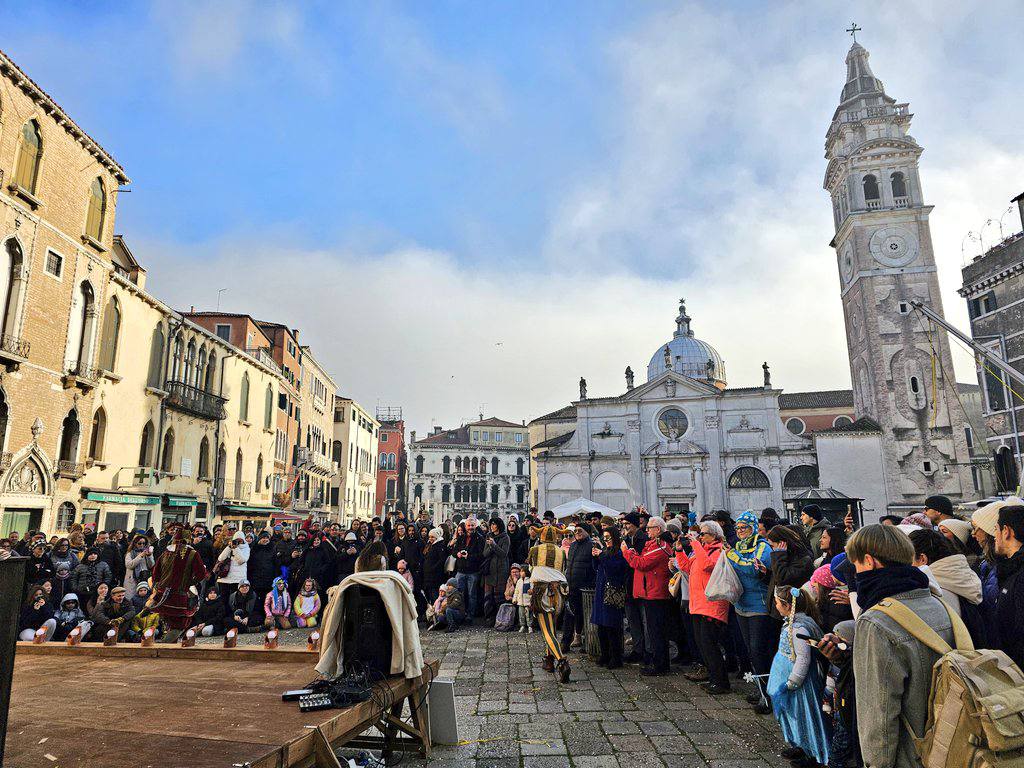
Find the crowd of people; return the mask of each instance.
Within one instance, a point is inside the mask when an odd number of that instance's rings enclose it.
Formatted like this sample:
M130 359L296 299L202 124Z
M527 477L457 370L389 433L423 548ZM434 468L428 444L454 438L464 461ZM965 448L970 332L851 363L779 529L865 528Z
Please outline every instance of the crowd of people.
M813 503L802 508L799 521L785 522L774 510L657 515L640 508L615 518L594 514L556 522L552 513L479 520L472 515L435 525L424 515L408 521L402 513L353 523L349 529L307 520L297 532L279 525L259 531L248 525L193 526L188 539L206 570L189 623L200 634L316 626L329 589L353 572L385 567L399 573L411 589L425 630L454 632L473 624L526 633L540 629L549 650L546 666L584 649L587 624L597 628L597 664L612 669L639 663L639 675L659 676L676 670L714 696L729 693L740 677L757 683L748 700L756 712L775 714L788 745L783 755L798 766L916 766L911 730L919 734L925 726L932 666L940 655L887 613L896 600L952 646L963 629L977 648L1000 648L1017 666L1024 666L1024 500L1010 498L958 517L949 498L934 496L921 512L856 529L852 516L833 523ZM149 610L154 564L171 542L170 533L76 530L66 538L11 534L0 547L29 557L20 630L21 639L62 640L77 627L84 638L101 639L113 628L119 637L136 638L149 627L161 633L160 618Z

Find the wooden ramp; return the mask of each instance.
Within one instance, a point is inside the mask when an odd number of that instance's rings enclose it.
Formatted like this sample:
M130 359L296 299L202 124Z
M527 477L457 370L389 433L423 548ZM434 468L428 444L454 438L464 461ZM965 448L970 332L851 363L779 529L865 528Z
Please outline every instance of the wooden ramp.
M281 692L302 687L315 677L316 652L286 649L196 647L192 648L121 646L106 648L98 644L66 645L18 643L4 765L20 768L227 768L244 765L260 768L285 768L330 765L327 746L337 747L349 742L372 746L358 736L385 717L385 733L394 741L400 731L416 739L421 752L429 752L426 714L411 706L413 726L395 723L402 711L382 713L371 700L347 709L300 713L296 702L281 702ZM389 678L389 686L396 706L421 704L436 661L418 679Z

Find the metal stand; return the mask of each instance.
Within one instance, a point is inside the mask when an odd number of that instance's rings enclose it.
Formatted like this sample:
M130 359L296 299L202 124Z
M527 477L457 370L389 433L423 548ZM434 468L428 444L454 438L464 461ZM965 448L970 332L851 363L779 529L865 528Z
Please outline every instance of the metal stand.
M20 610L24 585L27 557L11 557L0 561L0 767L4 761L4 748L6 741L9 707L11 695Z

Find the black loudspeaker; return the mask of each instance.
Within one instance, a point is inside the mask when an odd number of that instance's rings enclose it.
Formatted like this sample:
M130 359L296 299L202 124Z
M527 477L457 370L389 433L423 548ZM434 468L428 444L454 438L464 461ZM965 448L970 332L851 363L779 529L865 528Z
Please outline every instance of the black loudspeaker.
M12 557L0 561L0 766L3 761L14 665L14 659L18 634L19 615L24 586L26 564L29 559L22 557Z
M390 675L393 633L391 623L382 599L377 591L361 585L353 585L345 590L343 597L343 632L342 636L343 656L346 668L353 663L363 666L386 677Z

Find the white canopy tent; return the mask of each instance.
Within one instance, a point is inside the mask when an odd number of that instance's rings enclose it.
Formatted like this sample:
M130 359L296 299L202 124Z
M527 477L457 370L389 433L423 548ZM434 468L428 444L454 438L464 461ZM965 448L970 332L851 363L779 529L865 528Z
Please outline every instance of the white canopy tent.
M618 517L620 511L596 502L581 497L557 506L551 510L554 514L557 520L574 515L581 514L588 514L594 512L598 512L606 516Z

